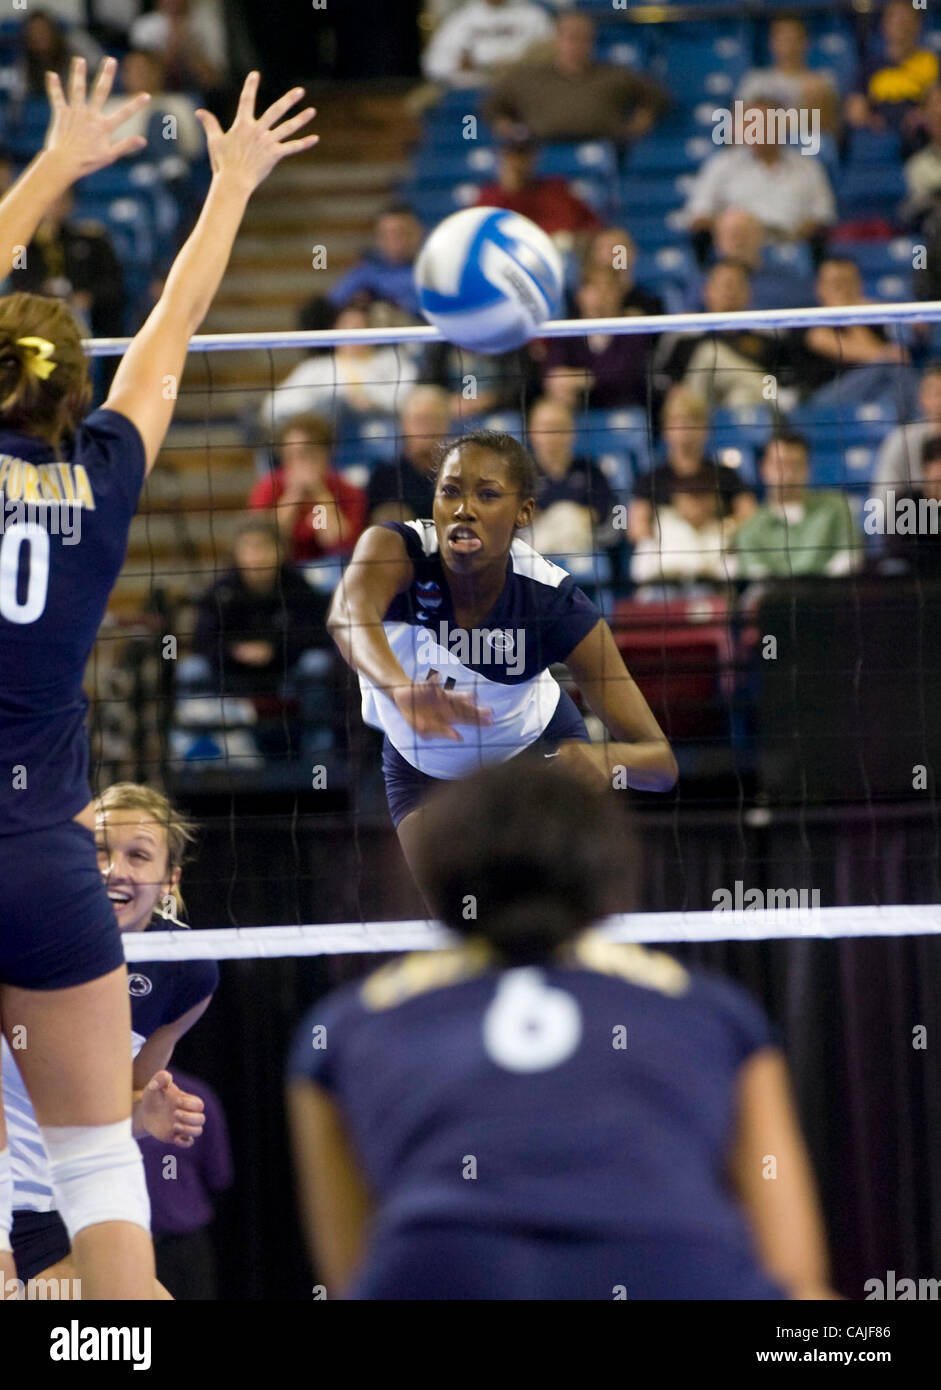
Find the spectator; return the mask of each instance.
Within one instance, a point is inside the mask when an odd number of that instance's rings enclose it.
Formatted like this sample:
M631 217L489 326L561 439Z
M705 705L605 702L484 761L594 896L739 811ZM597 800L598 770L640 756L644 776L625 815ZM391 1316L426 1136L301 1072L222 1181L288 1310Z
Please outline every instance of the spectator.
M375 231L375 248L368 252L335 283L328 293L329 301L339 309L353 303L362 308L377 300L394 305L411 315L418 313L417 296L414 281L414 263L424 237L422 226L412 209L404 204L395 204L385 209L377 220Z
M163 59L167 88L174 91L198 91L205 97L220 92L226 81L227 48L225 27L220 10L213 0L156 0L154 11L137 19L130 28L130 44L132 48L156 52Z
M151 1220L158 1279L177 1301L215 1300L219 1297L216 1253L209 1229L213 1216L213 1198L233 1184L232 1158L224 1109L212 1088L205 1082L174 1067L174 1083L188 1093L198 1095L204 1101L205 1129L191 1148L173 1148L172 1154L164 1152L169 1145L146 1134L140 1141L151 1208Z
M297 564L327 556L349 554L364 527L366 519L366 495L330 467L330 450L333 443L333 432L329 423L317 414L307 414L291 418L281 427L278 437L280 467L255 483L247 504L253 510L274 510L285 553Z
M143 0L89 0L52 0L43 0L42 9L69 27L73 34L79 26L86 25L88 30L101 40L126 46L127 33L130 26L140 13ZM26 9L26 5L21 3L19 8Z
M655 537L655 511L664 506L672 506L675 492L702 493L715 497L719 521L731 516L734 525L742 525L754 512L758 502L734 469L716 463L705 455L709 424L709 413L702 399L680 383L669 391L662 407L661 422L666 461L637 479L628 515L628 538L633 544Z
M604 475L594 462L575 456L575 430L572 412L558 401L543 397L533 405L529 415L528 440L539 469L541 484L537 494L532 543L540 554L591 555L598 545L612 545L617 538L612 528L613 493Z
M296 366L279 386L266 397L259 412L259 420L267 440L289 419L301 413L314 413L335 419L339 414L341 427L350 418L369 413L393 413L402 394L415 379L415 365L395 347L382 347L365 341L344 344L329 352L315 352ZM351 306L340 310L335 322L336 329L361 331L369 328L369 315L364 309Z
M772 19L769 29L768 44L773 63L767 68L750 70L742 80L735 97L747 104L761 95L773 95L777 105L784 108L809 108L820 112L821 129L832 132L837 128L839 113L836 78L829 70L810 70L806 61L808 41L805 22L796 15L781 15Z
M843 576L858 568L862 542L846 496L838 490L811 491L808 485L810 471L808 442L801 434L782 428L774 433L765 448L759 470L767 492L764 504L736 531L733 541L737 577L751 580L797 576Z
M765 116L774 106L770 99L753 99L743 118L743 127L758 138L755 143L728 147L708 158L699 170L684 211L692 234L712 233L715 220L725 208L740 207L759 220L767 235L784 240L804 241L821 238L826 228L836 220L836 206L824 168L817 158L762 138L767 133Z
M702 398L709 408L740 408L760 404L767 400L767 382L776 365L779 349L773 335L751 328L736 330L709 330L696 334L670 334L661 339L656 356L657 385L667 385L659 379L661 373L671 382L682 376L684 384L692 393ZM704 307L708 313L723 314L746 311L750 306L750 277L746 267L736 260L719 260L710 268L703 287Z
M11 86L11 94L17 99L33 97L46 99L46 71L55 71L66 88L69 66L73 56L82 56L92 68L100 61L101 51L83 30L66 31L60 21L43 8L37 8L29 13L24 20L19 35L21 51Z
M941 85L935 83L923 98L923 123L929 138L926 145L906 160L904 170L907 193L905 208L906 214L915 227L920 227L927 214L937 211L941 203Z
M518 409L521 401L537 392L539 376L536 365L530 353L524 349L500 354L480 354L443 342L429 344L422 356L418 376L421 382L441 387L449 393L451 418L458 420L505 409Z
M713 249L717 260L727 259L740 262L748 271L751 287L751 308L758 309L805 307L813 302L814 288L812 277L790 269L768 258L766 234L759 220L749 212L737 207L729 207L719 214L713 226ZM689 287L690 302L698 307L704 288L701 278Z
M369 519L371 523L431 518L435 486L433 468L436 445L448 434L451 410L447 392L435 386L417 386L408 397L400 415L401 453L394 463L379 466L372 475L368 489Z
M885 330L879 325L852 324L844 327L815 327L797 330L793 359L796 381L815 406L883 402L897 407L902 418L912 417L917 407L917 385L906 348L889 341ZM817 279L817 298L822 307L839 308L865 303L862 282L857 265L850 258L830 256L820 264Z
M117 130L121 139L131 135L143 135L148 141L147 156L160 170L164 177L176 178L180 175L175 168L166 166L170 157L183 161L188 168L205 150L205 139L195 114L196 104L188 94L166 91L165 66L158 52L143 50L130 50L122 59L120 72L123 94L110 97L105 107L107 114L121 106L129 97L146 91L151 97L149 105L126 121ZM166 117L173 117L169 124Z
M859 89L848 97L845 104L846 119L851 126L877 130L889 127L901 131L910 138L917 124L917 105L939 77L938 59L930 50L919 46L922 27L921 13L907 0L890 0L882 14L881 29L886 61L873 57L861 68Z
M23 265L12 270L8 282L11 292L22 291L65 299L96 337L121 336L125 330L126 297L123 273L105 227L97 221L71 220L75 197L69 189L51 206L27 249Z
M208 663L217 689L224 694L258 696L276 693L307 650L330 646L325 623L327 599L312 588L293 564L282 562L279 534L274 523L257 515L241 523L235 541L232 567L220 576L199 602L192 649Z
M899 492L917 487L921 478L924 453L927 443L936 436L941 435L941 362L933 362L925 367L919 384L918 399L920 420L904 423L892 431L883 441L877 458L873 476L872 494L885 501L887 490L891 488Z
M552 339L545 343L542 364L544 392L571 408L609 409L630 406L646 406L648 401L648 371L653 341L649 334L613 334L607 333ZM607 267L587 270L576 293L579 315L583 318L621 318L622 284L616 272Z
M597 232L590 240L585 260L586 269L614 270L617 275L621 289L620 313L626 316L644 316L659 315L665 311L661 297L637 284L634 277L637 254L636 244L625 227L607 227Z
M494 87L483 111L498 136L527 135L542 141L607 139L620 143L636 140L649 131L670 102L667 94L658 84L636 72L594 60L594 26L588 15L569 10L555 20L553 55L546 63L519 64L506 73Z
M528 138L508 137L502 143L499 155L497 182L482 187L476 205L505 208L528 218L556 240L560 250L568 251L578 246L587 234L601 227L600 220L590 207L574 194L562 177L539 177L534 174L538 146Z
M426 79L451 87L479 87L490 82L496 69L519 60L532 44L551 35L551 22L543 9L527 0L469 0L444 20L436 30L423 55L422 68Z
M721 517L719 504L714 493L687 488L684 484L674 487L671 505L657 506L654 522L654 533L637 541L631 559L631 577L635 584L663 584L687 586L695 582L721 582L729 578L726 537L729 529L728 520Z
M908 569L924 578L941 579L941 464L941 437L935 436L925 443L920 481L896 493L890 493L885 500L885 506L895 512L895 524L891 533L886 535L885 552L890 559L904 562ZM908 510L914 517L914 528L901 528L898 523Z

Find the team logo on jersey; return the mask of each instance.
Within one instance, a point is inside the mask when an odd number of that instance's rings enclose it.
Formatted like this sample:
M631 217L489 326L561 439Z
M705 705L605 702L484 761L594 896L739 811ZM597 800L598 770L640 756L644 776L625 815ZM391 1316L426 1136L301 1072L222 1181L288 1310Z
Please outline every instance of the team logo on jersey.
M420 607L433 609L439 607L443 600L443 595L440 587L435 580L428 581L417 581L415 586Z
M514 660L515 644L512 632L503 630L486 631L486 638L494 655L498 661L504 661L511 664Z
M129 975L128 982L129 994L134 997L143 997L152 992L153 986L152 981L147 977L141 974L135 973Z

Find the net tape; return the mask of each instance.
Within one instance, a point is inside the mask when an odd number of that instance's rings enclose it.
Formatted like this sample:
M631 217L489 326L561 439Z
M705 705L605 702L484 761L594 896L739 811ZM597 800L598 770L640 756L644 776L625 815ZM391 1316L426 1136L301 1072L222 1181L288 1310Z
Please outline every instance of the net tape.
M941 905L907 906L794 908L719 911L642 913L609 918L602 928L606 936L618 943L664 944L721 941L757 941L779 939L830 939L914 936L941 934ZM186 959L240 959L433 950L455 945L458 939L434 921L414 919L399 921L150 932L122 936L127 961Z

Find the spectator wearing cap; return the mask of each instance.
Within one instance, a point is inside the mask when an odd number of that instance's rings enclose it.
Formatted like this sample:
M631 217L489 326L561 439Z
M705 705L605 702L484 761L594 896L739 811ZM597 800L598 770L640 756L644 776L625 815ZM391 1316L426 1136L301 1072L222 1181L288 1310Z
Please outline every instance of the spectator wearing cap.
M738 529L732 541L736 577L751 580L805 576L843 576L857 569L862 555L861 536L855 523L847 497L839 490L810 490L810 455L807 439L792 430L777 430L764 449L759 471L766 490L764 504Z
M540 141L579 141L603 138L621 144L636 140L649 131L669 104L668 93L648 77L623 67L599 62L594 57L595 28L591 19L582 12L568 10L556 18L551 58L546 61L516 64L493 87L483 110L498 136L526 134Z
M527 0L468 0L439 24L423 55L421 68L428 81L455 88L484 86L493 79L495 71L522 58L529 46L552 35L551 22L543 9Z
M414 264L424 237L423 228L413 210L407 204L393 204L380 213L376 221L374 246L337 280L328 293L329 301L339 309L351 304L367 308L373 301L381 301L395 306L411 315L418 313L417 294L414 281Z
M753 214L769 236L780 240L819 241L836 218L836 205L825 170L817 157L785 147L768 138L770 124L768 113L776 108L773 99L764 96L753 99L743 114L743 129L750 132L750 143L732 145L709 157L698 171L684 211L692 235L711 234L717 217L728 207L737 207Z
M497 181L482 188L477 200L477 205L499 207L524 215L561 244L561 249L568 250L578 246L588 234L602 227L600 220L590 207L575 195L562 177L539 177L534 172L538 149L536 142L525 136L507 136L501 143L498 159Z
M285 552L297 564L329 556L350 554L366 523L366 494L347 481L330 466L330 452L333 442L333 432L329 422L314 413L292 417L281 428L278 435L279 466L255 484L248 501L249 509L274 511Z

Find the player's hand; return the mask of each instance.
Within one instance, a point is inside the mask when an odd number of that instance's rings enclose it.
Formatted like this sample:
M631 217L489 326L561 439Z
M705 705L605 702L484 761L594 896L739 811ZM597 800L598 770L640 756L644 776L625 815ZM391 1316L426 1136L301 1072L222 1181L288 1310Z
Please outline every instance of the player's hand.
M477 704L472 697L444 689L438 672L433 672L428 680L397 688L391 693L394 703L411 728L421 737L440 737L463 743L463 737L453 726L457 724L467 724L479 727L492 725L492 710Z
M318 143L319 137L313 133L294 140L287 138L308 124L317 111L310 106L277 125L305 94L302 87L293 88L276 101L258 118L253 114L261 75L256 71L249 74L244 83L235 120L229 130L224 133L215 115L203 109L196 112L206 134L209 155L213 174L234 180L250 193L262 182L282 158L305 151Z
M104 114L104 106L110 94L117 66L116 59L106 58L100 66L89 98L86 94L86 64L83 58L73 58L70 69L67 98L57 72L46 72L46 89L52 111L52 117L45 141L45 150L61 159L73 182L111 164L123 156L138 152L147 144L144 136L131 136L114 141L113 132L150 101L149 95L143 93L129 99L111 114Z
M202 1134L205 1122L204 1103L201 1097L183 1091L174 1084L171 1072L160 1070L152 1077L142 1092L139 1111L139 1120L148 1133L159 1140L172 1143L179 1147L190 1147Z

